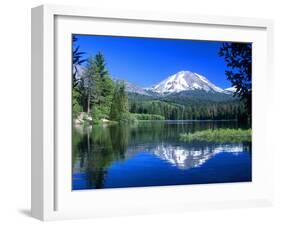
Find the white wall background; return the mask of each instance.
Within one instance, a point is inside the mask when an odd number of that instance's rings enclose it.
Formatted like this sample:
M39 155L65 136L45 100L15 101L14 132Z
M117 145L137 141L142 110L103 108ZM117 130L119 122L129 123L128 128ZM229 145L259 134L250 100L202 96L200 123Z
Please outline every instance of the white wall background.
M272 145L275 149L275 193L276 201L274 207L266 208L202 211L173 214L151 215L88 220L63 221L47 223L54 225L142 225L226 225L281 225L281 198L280 194L281 188L281 150L278 146L278 142L281 138L280 123L276 117L281 115L281 87L280 70L279 63L281 59L280 49L281 33L281 18L279 1L269 0L254 1L236 0L213 0L209 1L197 0L172 0L168 1L160 0L60 0L54 1L28 0L7 0L1 2L0 15L0 104L0 143L0 225L35 225L43 223L29 216L30 198L30 81L30 8L45 3L80 5L103 8L145 10L199 14L241 16L271 18L275 20L275 97L275 106L272 110L272 122L270 126L272 134L276 138Z

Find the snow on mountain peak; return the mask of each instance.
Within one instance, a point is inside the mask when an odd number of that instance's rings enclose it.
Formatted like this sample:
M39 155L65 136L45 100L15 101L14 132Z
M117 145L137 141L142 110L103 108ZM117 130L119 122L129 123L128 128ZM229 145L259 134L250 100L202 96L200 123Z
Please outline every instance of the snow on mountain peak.
M236 92L236 88L234 87L230 87L225 89L224 88L224 93L229 94L234 94L232 93Z
M154 86L151 90L155 92L163 94L166 93L171 93L184 91L195 90L203 90L209 92L223 92L223 89L220 88L216 86L203 76L193 72L189 71L182 71L170 76L166 79L162 81L158 84Z

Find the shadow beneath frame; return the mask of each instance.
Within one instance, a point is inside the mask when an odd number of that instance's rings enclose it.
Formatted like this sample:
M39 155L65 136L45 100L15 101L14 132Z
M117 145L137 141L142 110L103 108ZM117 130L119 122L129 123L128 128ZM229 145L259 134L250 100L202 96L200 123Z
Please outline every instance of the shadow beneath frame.
M23 215L28 216L26 217L31 217L31 210L29 209L20 209L17 211Z

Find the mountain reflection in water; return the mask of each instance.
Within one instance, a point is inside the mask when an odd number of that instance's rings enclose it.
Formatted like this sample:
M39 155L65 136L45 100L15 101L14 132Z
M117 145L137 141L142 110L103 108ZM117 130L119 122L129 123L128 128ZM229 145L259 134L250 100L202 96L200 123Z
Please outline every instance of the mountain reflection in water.
M208 160L218 154L222 152L231 153L237 153L242 152L250 148L246 145L241 144L231 145L232 144L224 145L212 145L212 147L208 146L204 146L202 145L198 147L175 147L171 145L165 145L163 144L156 147L151 153L165 161L170 163L180 169L187 169L200 166Z
M243 143L219 144L221 143L199 142L186 143L179 140L179 134L183 132L192 132L205 129L228 128L242 128L237 122L205 122L163 121L161 122L146 122L133 126L110 126L106 127L96 126L92 128L84 129L74 129L73 134L73 190L85 189L150 186L190 184L251 181L251 143L247 142Z

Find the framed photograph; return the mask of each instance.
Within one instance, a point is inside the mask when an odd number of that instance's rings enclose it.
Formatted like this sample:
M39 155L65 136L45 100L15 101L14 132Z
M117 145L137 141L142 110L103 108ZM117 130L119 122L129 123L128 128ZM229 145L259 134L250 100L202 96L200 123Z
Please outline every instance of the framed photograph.
M131 12L91 9L86 8L45 5L32 9L32 216L44 220L152 213L196 209L260 206L272 205L272 151L269 147L266 121L270 107L270 85L273 81L272 66L272 40L273 24L271 20L258 19L208 16L161 14L150 12Z

